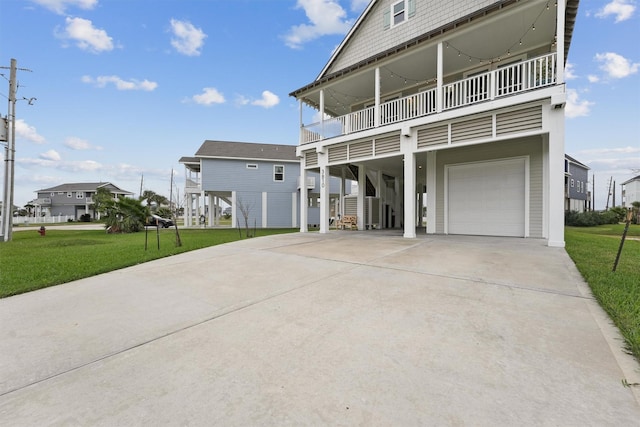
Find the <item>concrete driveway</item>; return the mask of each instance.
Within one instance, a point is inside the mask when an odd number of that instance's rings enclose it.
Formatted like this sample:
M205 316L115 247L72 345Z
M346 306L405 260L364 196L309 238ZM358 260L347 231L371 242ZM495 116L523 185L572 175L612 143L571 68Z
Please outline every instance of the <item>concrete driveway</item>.
M640 424L639 387L624 387L623 381L640 383L639 365L622 351L623 343L595 301L563 248L548 248L539 240L446 236L407 239L387 232L337 232L326 235L311 233L262 237L200 250L39 291L0 300L0 424L9 426L184 425L391 425L398 426L421 425L636 425Z

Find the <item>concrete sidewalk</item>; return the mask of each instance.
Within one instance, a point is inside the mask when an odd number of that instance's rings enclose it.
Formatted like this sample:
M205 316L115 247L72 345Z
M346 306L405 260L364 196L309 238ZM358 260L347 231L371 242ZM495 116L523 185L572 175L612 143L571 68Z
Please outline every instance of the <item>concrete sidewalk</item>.
M623 352L623 344L563 249L547 247L539 240L441 236L406 239L386 232L336 232L325 235L314 233L278 235L207 248L0 301L0 426L75 425L530 425L638 425L640 421L640 389L623 386L622 380L640 383L639 365Z

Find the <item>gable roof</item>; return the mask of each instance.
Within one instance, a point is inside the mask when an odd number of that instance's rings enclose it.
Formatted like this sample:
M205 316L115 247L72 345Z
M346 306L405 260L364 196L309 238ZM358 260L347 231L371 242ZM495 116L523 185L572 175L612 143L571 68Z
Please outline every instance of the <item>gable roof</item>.
M473 22L479 18L501 10L505 7L520 0L502 0L455 21L420 35L414 38L347 67L328 74L331 68L360 27L379 0L372 0L363 12L340 44L335 50L327 63L313 82L290 93L289 96L295 97L299 94L321 84L383 60L395 54L404 52L409 48L434 39L452 30L459 28L464 25ZM567 59L578 10L579 0L567 0L565 12L565 32L564 36L565 44L565 64Z
M625 185L634 181L640 181L640 175L637 176L632 178L622 183L621 185Z
M269 144L206 140L201 146L195 154L196 158L219 158L236 159L259 160L293 161L298 162L299 160L296 155L296 146L291 145ZM184 158L180 160L183 164L183 160L187 161L191 158Z
M37 190L38 193L43 192L72 192L76 191L93 192L97 191L98 188L107 188L111 193L115 194L132 195L133 193L122 189L115 185L109 182L101 182L97 183L67 183L63 184L53 187Z
M588 170L590 170L590 168L569 155L565 154L565 159L566 159L571 162Z

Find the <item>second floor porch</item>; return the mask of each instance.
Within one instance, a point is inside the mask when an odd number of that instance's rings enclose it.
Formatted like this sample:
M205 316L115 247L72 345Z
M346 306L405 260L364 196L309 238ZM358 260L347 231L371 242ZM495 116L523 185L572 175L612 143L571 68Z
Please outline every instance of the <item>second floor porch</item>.
M399 122L410 120L501 98L554 85L557 83L557 54L551 53L523 61L519 60L512 64L440 85L432 85L405 96L396 95L385 101L364 106L360 109L336 117L325 113L318 120L307 125L301 125L300 144L304 144L355 133Z
M520 102L518 95L564 84L564 67L577 7L576 0L552 2L534 0L526 2L507 1L500 2L441 28L427 29L415 38L337 71L328 64L322 74L312 83L291 93L300 103L300 145L357 133L409 120L436 115L424 120L433 121L441 113L465 115L467 107L500 99L502 104ZM527 100L536 95L526 95ZM416 23L416 31L422 31ZM393 36L391 31L385 37Z

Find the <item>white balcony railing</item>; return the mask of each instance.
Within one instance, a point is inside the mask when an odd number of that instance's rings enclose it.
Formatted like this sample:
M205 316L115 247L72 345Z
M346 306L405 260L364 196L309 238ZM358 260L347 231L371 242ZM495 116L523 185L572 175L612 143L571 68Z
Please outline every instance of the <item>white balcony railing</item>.
M196 180L187 178L185 182L185 188L199 188L200 185L199 180Z
M458 108L555 84L557 71L556 54L552 53L456 81L442 86L442 110ZM308 125L302 127L300 139L303 144L375 128L375 110L373 106L361 110ZM422 92L380 104L380 126L434 114L438 111L436 87Z

